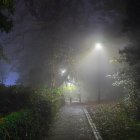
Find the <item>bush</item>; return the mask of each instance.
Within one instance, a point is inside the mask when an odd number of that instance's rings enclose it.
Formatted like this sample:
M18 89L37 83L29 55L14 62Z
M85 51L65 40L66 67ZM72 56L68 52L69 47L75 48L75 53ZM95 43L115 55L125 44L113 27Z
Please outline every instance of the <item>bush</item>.
M17 111L30 105L30 97L32 93L33 95L33 91L30 88L21 86L14 86L6 87L2 85L0 85L0 104L1 108L0 109L0 113L1 115L5 115L9 113Z
M4 85L0 85L0 115L5 115L12 112L19 111L24 108L29 108L33 106L35 104L41 101L42 103L43 99L45 103L46 102L55 109L57 110L61 105L63 101L62 99L61 101L61 96L62 92L61 90L57 88L58 89L50 89L46 88L40 89L34 89L29 87L19 86L15 86L5 87Z
M0 126L0 138L2 138L4 140L10 139L11 140L22 140L20 139L29 140L37 139L39 140L46 136L50 121L49 123L47 119L48 118L49 118L47 113L41 113L37 111L33 112L35 111L27 110L23 110L25 111L17 112L13 113L2 119Z
M59 89L33 89L26 87L20 86L16 86L8 87L2 86L1 88L0 86L1 93L0 91L0 96L2 100L0 102L1 108L0 110L3 115L4 116L0 118L0 139L5 140L9 139L12 140L22 140L20 139L28 140L32 140L36 139L41 140L46 136L49 129L49 126L58 110L63 104L64 102L63 98L61 98L61 93L63 92ZM9 113L9 116L4 114Z

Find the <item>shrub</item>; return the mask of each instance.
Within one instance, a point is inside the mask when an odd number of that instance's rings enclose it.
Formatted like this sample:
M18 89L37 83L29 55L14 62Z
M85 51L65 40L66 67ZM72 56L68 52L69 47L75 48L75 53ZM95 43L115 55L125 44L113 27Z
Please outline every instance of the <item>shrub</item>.
M41 89L32 89L28 87L19 86L15 86L9 87L2 86L0 95L1 99L3 99L0 103L1 107L0 111L4 114L2 116L0 119L0 139L5 140L9 139L12 140L19 140L23 139L32 140L36 139L41 140L46 136L49 129L49 126L54 117L58 110L63 104L64 102L63 98L61 98L61 93L63 92L59 89L45 89L47 88ZM10 113L7 116L6 113Z
M12 112L17 111L30 105L30 97L32 93L33 95L33 91L30 88L21 86L9 86L11 87L0 86L0 103L1 109L0 107L0 112L1 116L3 113L4 115L9 113Z
M2 138L2 140L8 140L6 139L15 140L19 140L23 139L32 140L36 139L41 140L45 137L47 136L49 130L49 126L51 123L54 117L55 113L53 112L55 107L56 106L52 106L52 104L44 100L34 103L31 108L27 110L23 110L19 112L14 112L4 118L1 118L0 121L0 138Z

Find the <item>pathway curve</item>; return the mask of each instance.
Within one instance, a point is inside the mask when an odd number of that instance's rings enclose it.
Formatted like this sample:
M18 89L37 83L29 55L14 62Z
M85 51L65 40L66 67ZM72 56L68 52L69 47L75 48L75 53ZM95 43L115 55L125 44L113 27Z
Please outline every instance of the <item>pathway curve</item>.
M56 120L52 126L51 128L50 135L46 140L94 140L92 134L91 129L89 125L86 117L83 111L83 106L81 105L65 105L65 106L61 108L57 118L56 119Z

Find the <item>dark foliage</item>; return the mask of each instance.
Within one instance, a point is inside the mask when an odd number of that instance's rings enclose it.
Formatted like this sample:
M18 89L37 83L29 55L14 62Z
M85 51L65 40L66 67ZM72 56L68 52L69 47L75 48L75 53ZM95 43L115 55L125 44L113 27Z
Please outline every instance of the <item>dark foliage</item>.
M137 109L136 115L138 120L140 120L140 81L140 43L139 39L140 29L140 18L139 20L140 14L140 1L136 0L127 0L126 3L126 18L124 21L124 26L125 32L127 35L130 41L130 42L124 49L119 51L121 57L120 62L126 64L128 64L128 66L121 71L120 74L120 79L127 82L124 82L126 86L126 90L127 90L129 95L129 99Z
M4 85L0 85L0 106L1 106L0 110L0 114L7 114L12 112L17 111L28 106L30 104L30 100L29 102L31 94L33 94L33 90L32 92L29 88L26 88L21 86L17 86L5 87Z
M127 31L140 29L140 25L139 27L140 23L140 17L139 19L140 15L140 1L138 0L126 0L126 18L124 22L124 29Z
M131 44L123 49L124 50L120 50L119 52L121 56L123 62L127 62L131 68L132 71L131 76L133 76L133 79L136 83L138 88L140 88L139 86L140 84L140 54L139 56L140 52L140 47L138 43L136 44Z
M14 4L15 0L0 0L0 31L5 32L3 31L8 32L12 29L13 25L12 16L14 12Z
M40 140L44 139L47 135L49 130L49 126L52 121L54 118L59 108L63 105L63 101L61 97L61 94L59 90L43 89L33 89L28 87L20 86L13 86L7 87L3 85L0 85L0 107L1 105L0 112L0 139L5 140L9 139L12 140L27 139L32 140L36 139Z

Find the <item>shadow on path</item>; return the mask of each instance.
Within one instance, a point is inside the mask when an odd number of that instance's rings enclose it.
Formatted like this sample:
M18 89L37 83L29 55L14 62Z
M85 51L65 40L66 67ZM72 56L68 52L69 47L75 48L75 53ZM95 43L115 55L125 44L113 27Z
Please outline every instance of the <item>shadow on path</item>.
M92 136L92 134L91 129L89 125L86 117L83 111L83 106L81 105L71 104L73 105L66 105L61 108L59 113L56 119L51 128L50 134L48 138L44 139L47 140L94 140Z

